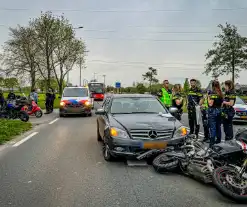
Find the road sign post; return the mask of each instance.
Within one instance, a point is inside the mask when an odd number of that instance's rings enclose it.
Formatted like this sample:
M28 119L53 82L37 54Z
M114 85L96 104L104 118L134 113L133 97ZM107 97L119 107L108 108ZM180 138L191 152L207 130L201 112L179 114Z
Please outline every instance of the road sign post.
M116 82L115 84L115 88L116 88L118 93L120 93L121 83L122 82Z

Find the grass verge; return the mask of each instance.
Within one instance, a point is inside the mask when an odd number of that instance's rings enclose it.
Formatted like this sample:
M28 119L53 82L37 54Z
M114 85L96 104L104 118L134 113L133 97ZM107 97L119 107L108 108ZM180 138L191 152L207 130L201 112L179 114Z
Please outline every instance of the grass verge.
M1 119L0 122L0 145L4 143L5 142L9 141L14 138L14 137L23 133L31 129L32 128L32 124L29 122L23 122L19 120L9 120Z

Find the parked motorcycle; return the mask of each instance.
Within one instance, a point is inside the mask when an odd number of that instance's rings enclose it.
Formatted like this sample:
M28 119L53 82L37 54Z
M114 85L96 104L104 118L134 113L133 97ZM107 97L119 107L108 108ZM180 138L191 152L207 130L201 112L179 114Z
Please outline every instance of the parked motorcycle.
M21 110L24 111L26 111L30 117L31 114L32 115L36 116L37 118L41 118L43 114L43 113L40 107L36 104L34 100L31 100L31 107L30 104L28 105L23 106Z
M25 99L19 98L18 99L12 100L7 100L5 106L2 108L1 113L1 117L9 119L20 119L20 120L25 122L29 121L29 116L27 112L21 110L23 106L24 106L28 103L27 102Z

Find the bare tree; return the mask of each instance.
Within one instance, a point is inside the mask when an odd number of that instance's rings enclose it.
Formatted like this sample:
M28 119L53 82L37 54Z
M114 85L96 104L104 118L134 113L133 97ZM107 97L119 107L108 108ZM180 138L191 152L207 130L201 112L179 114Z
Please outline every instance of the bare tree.
M1 55L2 65L2 69L8 76L10 75L22 78L26 77L28 75L31 79L31 88L33 89L35 86L37 74L37 56L40 52L34 43L33 36L34 32L31 28L25 27L17 26L17 28L10 28L10 34L11 38L5 44L3 48L3 54Z

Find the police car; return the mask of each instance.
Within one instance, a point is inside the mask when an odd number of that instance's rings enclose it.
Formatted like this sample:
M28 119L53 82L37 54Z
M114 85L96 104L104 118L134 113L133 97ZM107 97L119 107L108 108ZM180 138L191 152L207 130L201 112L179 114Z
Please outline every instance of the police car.
M76 114L90 116L92 115L93 99L89 91L88 87L65 87L61 98L59 112L60 117L62 117L68 115L72 115Z
M235 115L233 119L235 121L247 121L247 104L238 96L237 95L235 105L233 106L235 110Z

